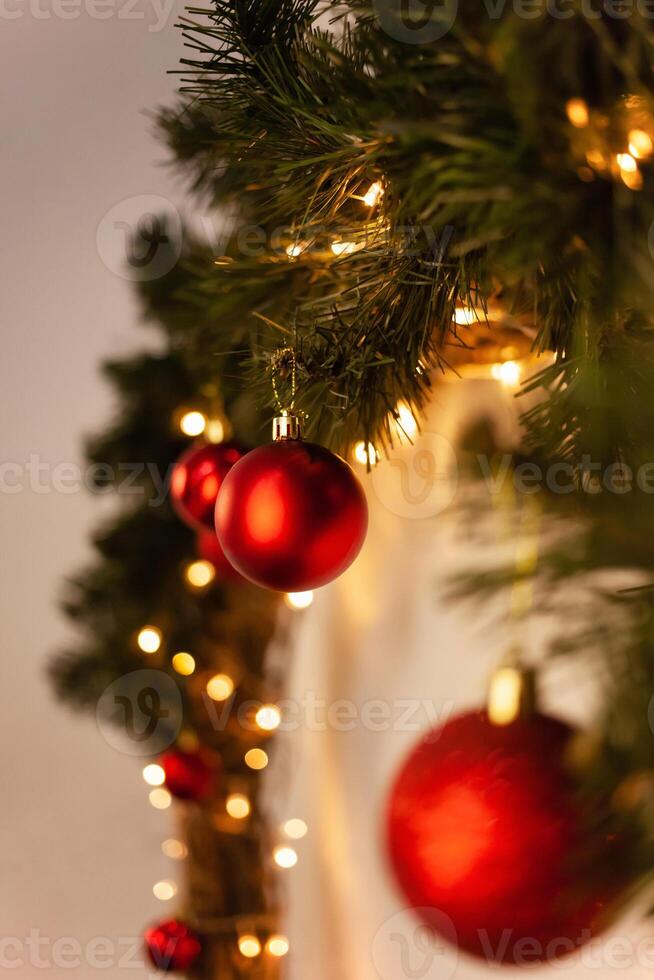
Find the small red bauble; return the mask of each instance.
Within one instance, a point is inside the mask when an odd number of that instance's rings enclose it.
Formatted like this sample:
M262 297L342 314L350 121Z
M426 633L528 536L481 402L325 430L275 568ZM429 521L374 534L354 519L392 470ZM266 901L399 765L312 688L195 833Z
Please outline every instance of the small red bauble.
M210 762L204 753L198 750L194 751L185 751L173 747L160 758L159 762L165 773L165 786L174 797L181 800L200 801L210 797L216 789L217 777L217 767Z
M216 499L223 480L230 469L243 456L243 450L234 443L194 445L183 454L173 468L170 486L172 502L180 518L194 529L209 529L213 531L214 525L214 514Z
M148 929L144 937L146 952L152 964L158 969L165 972L185 972L191 968L202 951L202 944L199 936L183 923L176 919L172 919L158 924Z
M366 535L368 514L364 491L352 470L342 459L321 446L297 439L283 439L249 452L230 472L223 482L216 506L216 529L220 543L229 560L244 577L266 588L287 592L308 591L323 585L337 577L353 562L360 550Z
M503 727L492 724L484 711L460 716L428 735L405 763L392 791L388 815L388 845L395 876L411 906L434 930L450 941L456 935L458 947L484 960L522 966L552 960L575 950L607 925L611 915L610 903L621 887L614 843L585 825L563 757L573 731L559 720L537 714Z

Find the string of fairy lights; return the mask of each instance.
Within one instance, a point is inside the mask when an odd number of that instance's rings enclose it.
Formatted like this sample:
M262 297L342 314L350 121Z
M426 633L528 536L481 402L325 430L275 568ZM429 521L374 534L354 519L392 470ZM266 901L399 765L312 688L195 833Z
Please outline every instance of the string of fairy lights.
M274 959L284 958L290 951L290 939L278 931L270 932L271 917L239 915L207 924L207 933L233 932L238 950L243 959L252 961L266 955ZM291 871L300 861L296 844L309 834L306 822L297 816L290 816L278 829L270 854L271 865L281 872ZM177 413L177 423L181 432L191 439L206 438L213 442L219 442L226 437L227 426L200 409L188 409ZM165 811L174 805L174 797L166 785L166 771L158 762L150 762L142 769L142 777L148 789L149 804L156 810ZM229 819L243 825L252 814L253 804L247 790L236 776L231 782L223 799L217 805ZM194 559L184 566L182 573L186 587L197 594L209 590L220 574L215 565L207 559ZM225 703L233 697L239 682L237 671L234 676L225 669L202 678L203 693L214 703ZM166 651L166 638L162 626L155 623L146 623L135 635L135 644L140 654L146 658L161 657ZM277 704L262 701L253 709L252 724L262 737L268 737L275 733L282 722L282 713ZM174 672L186 680L198 672L197 658L187 650L177 650L169 654L168 662ZM243 761L250 772L258 774L268 767L270 759L265 747L255 746L244 750ZM173 862L183 862L189 855L186 843L174 837L166 837L161 844L162 853ZM178 885L172 877L154 882L152 889L153 896L163 903L171 902L179 893ZM313 592L284 594L285 605L291 610L298 611L308 608L313 600Z
M237 671L230 672L228 665L206 677L197 678L198 662L190 650L167 651L164 630L158 623L146 623L136 634L135 643L141 655L147 658L166 655L170 667L180 678L201 680L202 694L219 705L233 698L241 679ZM235 937L236 947L245 961L253 961L265 955L279 960L290 952L290 940L278 931L270 932L270 916L239 916L217 921L209 932L231 932ZM178 409L174 422L186 438L218 444L230 437L229 426L223 412L189 406ZM290 872L299 863L298 843L310 833L307 823L298 816L290 816L276 831L269 856L270 864L280 872ZM370 228L374 238L385 230L383 217L374 218L372 213L385 195L384 180L380 179L372 182L363 195L351 195L368 209L365 241L340 237L330 242L329 251L335 259L355 253L370 243ZM637 161L651 154L653 145L645 130L633 129L624 153L615 156L615 165L627 186L636 187ZM229 783L223 798L215 804L225 818L243 826L252 815L253 803L242 780L235 777ZM475 376L489 378L510 389L518 388L527 362L517 359L508 348L505 357L491 364L474 364ZM173 805L174 797L166 785L166 771L157 761L144 766L142 773L151 807L164 812ZM517 709L520 679L508 666L504 673L498 672L492 700L497 706L497 716L510 717ZM184 585L193 592L201 594L212 587L220 575L219 569L208 558L195 558L182 568ZM262 700L253 711L253 724L264 740L278 730L283 720L279 705ZM413 441L420 428L410 405L399 401L392 413L392 420L399 442ZM244 750L243 761L249 772L258 773L266 769L270 760L265 747L258 745ZM373 444L360 441L351 446L352 460L369 467L380 462L381 454ZM184 862L190 854L187 845L176 837L166 837L161 844L162 853L172 862ZM567 107L568 117L575 128L583 128L591 123L591 115L583 100L572 100ZM178 896L178 885L172 877L156 881L151 890L157 900L166 903ZM308 608L314 600L313 591L284 593L283 602L290 610L299 612ZM455 325L469 326L486 320L484 312L460 304L454 315ZM316 248L315 241L295 240L286 247L286 254L291 261ZM427 368L418 363L416 370L423 373Z
M586 137L581 140L580 147L584 159L576 170L579 178L589 183L599 176L610 176L620 179L630 190L637 191L643 187L643 176L639 166L654 153L654 123L645 107L644 99L632 94L624 100L614 118L609 117L606 113L591 109L583 98L572 98L566 104L566 115L573 127Z

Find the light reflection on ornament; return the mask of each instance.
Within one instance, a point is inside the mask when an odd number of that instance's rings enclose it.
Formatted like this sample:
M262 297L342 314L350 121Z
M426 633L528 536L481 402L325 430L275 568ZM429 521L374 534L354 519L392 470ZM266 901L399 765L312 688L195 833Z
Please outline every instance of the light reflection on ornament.
M286 523L286 506L285 499L280 486L278 476L274 473L267 477L262 477L253 488L247 500L245 518L248 532L254 541L263 545L270 544L283 537Z

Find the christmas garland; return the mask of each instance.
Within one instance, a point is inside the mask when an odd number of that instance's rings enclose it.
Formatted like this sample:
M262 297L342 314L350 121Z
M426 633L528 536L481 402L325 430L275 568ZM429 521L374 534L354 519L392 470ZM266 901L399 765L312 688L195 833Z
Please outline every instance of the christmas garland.
M484 5L463 0L450 24L444 7L408 25L394 0L333 6L302 0L241 0L190 12L181 25L193 56L184 60L180 104L161 115L162 131L200 199L230 217L231 233L220 251L186 233L181 259L169 275L141 285L145 311L162 328L167 351L107 366L124 410L109 432L89 445L89 460L103 468L97 486L120 488L126 460L138 464L139 500L94 539L99 561L71 584L65 609L87 635L87 644L59 655L52 668L57 688L68 701L96 710L112 683L125 699L142 689L137 673L155 671L173 686L148 680L157 697L158 716L183 722L158 725L149 768L154 804L171 794L192 801L188 811L189 885L185 915L148 935L149 950L157 965L237 977L262 954L279 957L285 945L274 918L275 901L253 779L264 753L277 693L264 678L263 655L274 628L276 599L230 575L207 518L174 482L181 469L188 482L208 459L217 486L234 478L244 446L260 444L271 413L297 411L307 437L347 452L359 441L370 465L395 445L406 410L419 419L438 371L447 372L492 333L497 306L508 320L534 325L533 352L552 355L525 387L541 394L524 418L531 461L569 467L573 492L543 494L554 518L575 522L565 540L543 549L538 572L551 587L608 567L636 568L647 583L654 568L654 518L647 470L654 458L654 378L651 327L654 113L651 73L654 33L649 19L635 8L629 17L590 16L586 6L571 0L564 16L526 18L507 6L493 16ZM553 647L566 655L590 647L611 681L584 769L583 790L602 803L604 832L619 812L630 829L618 854L632 881L653 869L650 710L654 608L651 588L599 593L590 616L565 624ZM223 528L229 558L250 578L291 593L318 582L260 575ZM516 582L514 570L475 570L457 589L479 596ZM217 727L208 706L228 700L232 710L253 703L254 724ZM284 836L272 846L282 868L292 860L293 847ZM629 496L604 480L617 466ZM180 429L201 439L186 457ZM160 499L172 468L172 501Z

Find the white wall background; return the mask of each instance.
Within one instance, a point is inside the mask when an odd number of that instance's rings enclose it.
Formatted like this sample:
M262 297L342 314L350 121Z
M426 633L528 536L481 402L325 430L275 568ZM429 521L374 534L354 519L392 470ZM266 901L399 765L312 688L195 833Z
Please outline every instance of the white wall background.
M137 311L130 285L105 266L96 251L96 229L106 211L124 198L153 193L175 198L171 173L161 165L166 151L158 145L143 111L171 101L176 80L165 72L176 65L182 49L179 33L152 0L108 0L102 4L84 0L0 0L0 337L0 462L27 463L32 454L49 463L80 462L80 438L104 424L111 410L110 394L97 377L98 361L149 342L148 334L136 331ZM94 937L137 937L146 922L171 909L153 899L152 884L176 872L158 848L171 829L171 816L150 808L138 765L103 742L92 719L80 719L54 702L44 672L48 654L66 640L69 630L56 605L62 577L89 558L86 536L107 505L82 493L35 492L25 488L16 494L0 493L0 595L1 599L0 770L0 970L19 958L24 963L11 971L17 980L101 975L108 980L126 975L116 958L127 953L127 944L103 960L115 964L97 971L86 961L78 967L53 965L67 951L53 941L73 936L84 945ZM38 950L25 945L33 929L47 939ZM145 968L136 964L127 976L145 976Z

